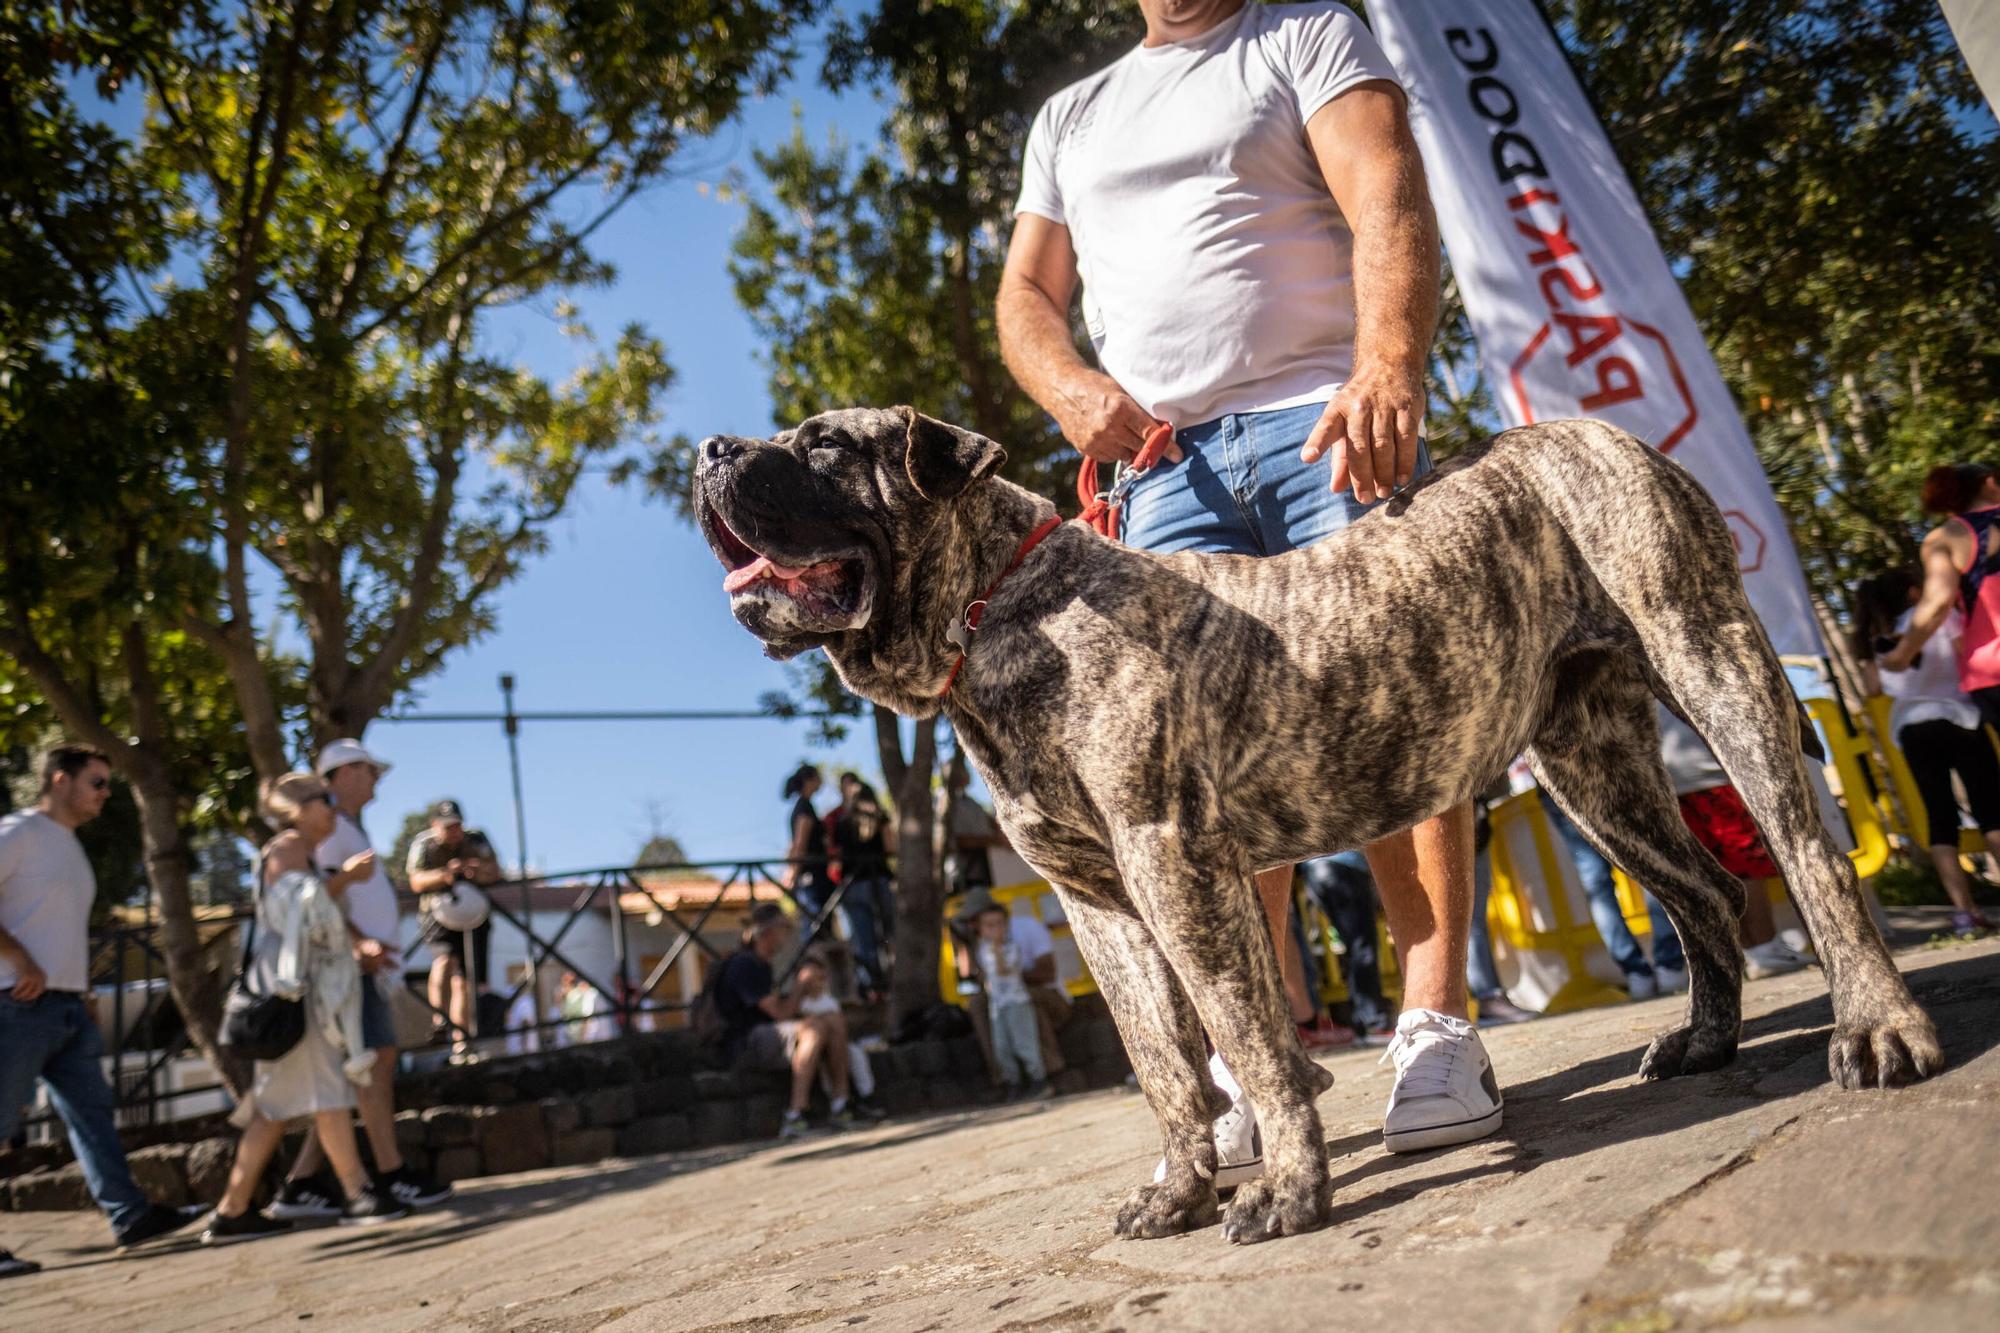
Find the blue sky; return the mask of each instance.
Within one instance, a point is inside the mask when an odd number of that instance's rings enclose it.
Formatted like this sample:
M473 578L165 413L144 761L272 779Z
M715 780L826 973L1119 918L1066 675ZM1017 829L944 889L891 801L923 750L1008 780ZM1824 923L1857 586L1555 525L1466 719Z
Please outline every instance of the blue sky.
M729 616L718 563L671 506L590 476L550 533L551 549L500 596L497 630L424 683L413 711L498 710L500 673L513 673L519 709L752 709L763 692L787 688L787 676ZM815 139L834 129L853 142L877 137L884 108L867 93L836 98L815 84L816 43L810 43L798 79L748 106L739 124L685 153L686 175L637 198L600 232L594 250L619 270L610 287L572 294L583 318L604 339L636 320L663 340L678 377L667 401L662 432L768 434L772 428L759 342L734 299L725 265L742 206L717 199L713 186L731 168L753 175L752 150L790 137L796 110ZM859 726L833 751L810 746L805 722L524 723L520 742L529 854L536 867L558 871L624 862L657 826L677 837L697 860L781 855L787 805L778 798L782 778L801 759L878 774L871 723ZM369 815L379 843L391 838L404 813L446 794L456 797L511 864L517 851L505 741L498 724L416 724L383 720L367 732L369 747L394 764ZM548 313L521 309L492 321L489 346L554 379L567 375L589 351L560 335Z

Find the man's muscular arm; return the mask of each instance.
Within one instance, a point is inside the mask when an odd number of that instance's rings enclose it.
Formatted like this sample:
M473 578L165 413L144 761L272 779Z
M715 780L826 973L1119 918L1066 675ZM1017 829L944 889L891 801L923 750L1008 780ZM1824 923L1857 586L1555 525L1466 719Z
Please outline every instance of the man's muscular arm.
M1351 230L1356 334L1354 373L1331 402L1303 448L1306 462L1334 451L1332 490L1350 486L1360 502L1385 497L1410 479L1416 462L1417 431L1425 406L1424 376L1439 313L1439 240L1435 216L1401 91L1384 81L1368 81L1340 95L1314 113L1306 130L1324 177Z
M1065 437L1086 456L1104 462L1129 462L1136 454L1154 421L1113 379L1087 365L1073 343L1068 314L1077 279L1077 262L1066 226L1026 212L1017 220L997 298L997 322L1003 360L1023 390L1055 418ZM1178 462L1179 447L1169 444L1167 456Z

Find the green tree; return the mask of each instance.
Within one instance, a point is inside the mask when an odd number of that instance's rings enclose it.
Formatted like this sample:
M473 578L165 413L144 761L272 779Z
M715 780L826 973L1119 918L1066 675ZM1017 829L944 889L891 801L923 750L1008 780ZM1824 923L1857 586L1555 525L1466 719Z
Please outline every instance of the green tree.
M607 217L665 174L684 139L711 132L781 69L800 0L729 0L714 6L334 0L78 4L0 7L0 446L10 485L0 496L0 651L65 731L105 747L136 798L175 993L197 1041L214 1057L215 978L202 972L190 901L186 820L205 817L255 828L251 786L334 734L359 734L402 690L493 624L495 594L534 553L587 463L645 439L671 375L658 342L632 327L557 385L490 351L481 332L494 309L538 301L588 341L564 294L611 279L588 242ZM99 98L143 97L144 124L128 138L76 107L90 79ZM302 642L302 662L277 651L279 641Z

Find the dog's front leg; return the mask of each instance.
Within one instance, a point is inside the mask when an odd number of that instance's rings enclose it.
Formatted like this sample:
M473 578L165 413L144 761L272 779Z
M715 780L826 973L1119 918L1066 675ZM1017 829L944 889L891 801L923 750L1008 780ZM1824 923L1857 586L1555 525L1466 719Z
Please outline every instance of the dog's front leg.
M1131 1238L1158 1238L1209 1224L1218 1211L1213 1118L1228 1108L1228 1098L1209 1079L1200 1029L1192 1006L1149 927L1129 903L1110 905L1096 898L1059 890L1073 937L1114 1018L1137 1076L1160 1125L1166 1163L1165 1178L1139 1187L1124 1200L1117 1217L1116 1233Z
M1313 1101L1329 1080L1299 1046L1283 992L1276 955L1248 869L1200 865L1188 856L1181 832L1171 826L1151 826L1118 838L1119 866L1147 924L1191 998L1204 1029L1257 1112L1263 1143L1265 1175L1240 1187L1224 1215L1224 1236L1246 1244L1323 1226L1332 1206L1323 1130Z

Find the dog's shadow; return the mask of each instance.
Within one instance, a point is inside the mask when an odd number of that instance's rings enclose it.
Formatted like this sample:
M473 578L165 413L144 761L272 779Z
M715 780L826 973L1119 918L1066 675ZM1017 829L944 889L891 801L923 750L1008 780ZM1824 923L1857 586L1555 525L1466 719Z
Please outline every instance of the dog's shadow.
M1422 1193L1485 1177L1524 1174L1539 1167L1620 1143L1674 1133L1764 1103L1787 1100L1831 1085L1825 1057L1833 1018L1829 999L1824 993L1746 1021L1738 1058L1719 1072L1645 1083L1636 1077L1645 1043L1519 1084L1505 1085L1507 1119L1478 1165L1453 1167L1450 1148L1414 1157L1381 1153L1378 1130L1328 1140L1336 1202L1328 1226L1345 1226ZM2000 959L1980 955L1905 974L1914 995L1938 1026L1948 1074L2000 1044L2000 1028L1989 1021L2000 998ZM1434 1155L1439 1171L1367 1189L1369 1180L1419 1163ZM1358 1154L1363 1159L1343 1171L1340 1162Z

